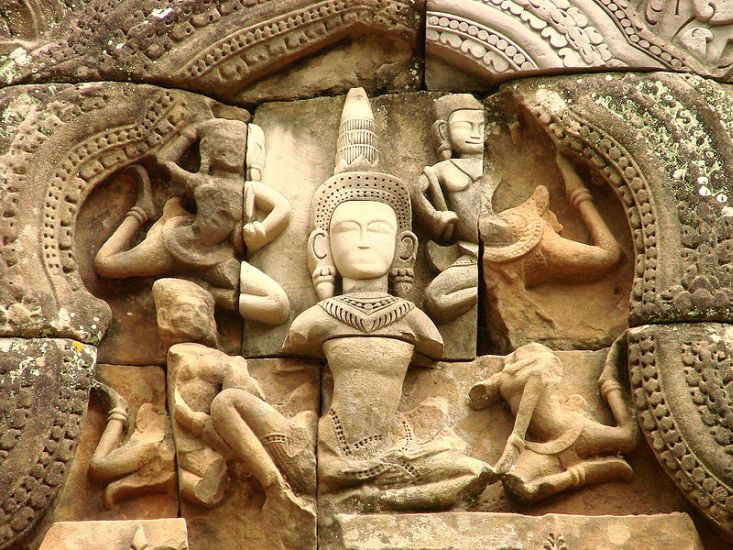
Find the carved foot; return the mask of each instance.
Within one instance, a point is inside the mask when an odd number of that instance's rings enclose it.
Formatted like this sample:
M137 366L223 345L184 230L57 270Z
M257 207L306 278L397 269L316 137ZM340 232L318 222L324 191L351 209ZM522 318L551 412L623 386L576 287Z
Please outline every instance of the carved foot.
M524 448L524 442L522 438L516 435L512 434L508 439L503 453L498 462L492 467L498 476L510 472L514 465L517 458Z
M136 211L143 216L145 221L147 221L156 217L157 211L152 196L152 186L147 171L141 166L136 164L128 167L125 171L136 181L137 189L137 199L135 205L132 210Z

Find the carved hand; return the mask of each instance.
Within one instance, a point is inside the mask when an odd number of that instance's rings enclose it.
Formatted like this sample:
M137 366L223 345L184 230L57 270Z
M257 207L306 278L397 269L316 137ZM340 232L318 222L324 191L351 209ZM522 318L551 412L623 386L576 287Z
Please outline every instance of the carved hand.
M201 412L194 412L191 419L191 431L194 436L200 437L210 417L208 414Z
M248 254L253 254L262 248L268 242L268 238L264 225L259 221L253 221L255 222L248 223L243 226L243 237Z
M452 239L456 224L458 221L458 215L452 211L438 211L435 220L442 240L449 241Z

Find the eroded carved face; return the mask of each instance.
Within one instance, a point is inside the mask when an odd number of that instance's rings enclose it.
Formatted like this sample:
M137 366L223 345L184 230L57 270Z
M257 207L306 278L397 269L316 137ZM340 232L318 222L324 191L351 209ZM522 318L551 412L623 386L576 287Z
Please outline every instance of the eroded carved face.
M483 150L484 140L484 115L482 111L478 110L458 110L451 114L448 123L448 137L455 156L471 154L481 154Z
M335 209L330 222L330 237L331 251L335 266L342 277L359 280L379 278L388 274L395 255L398 227L396 214L392 208L386 204L374 201L349 201L341 204Z
M239 173L243 171L244 161L244 137L238 136L233 132L229 132L218 136L207 136L202 139L200 143L200 148L202 157L207 159L210 167L229 172Z
M214 318L214 306L194 295L178 294L174 300L156 302L158 329L162 340L169 345L184 342L198 342L210 345L215 345L216 337L216 326Z

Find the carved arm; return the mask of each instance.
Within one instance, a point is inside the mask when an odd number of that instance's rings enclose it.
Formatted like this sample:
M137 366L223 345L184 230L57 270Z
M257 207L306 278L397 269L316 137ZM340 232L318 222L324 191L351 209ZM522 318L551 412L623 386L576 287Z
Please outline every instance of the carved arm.
M252 186L255 208L269 213L261 222L257 221L246 223L243 228L243 234L248 254L254 254L284 231L290 222L291 207L287 200L277 191L259 182L247 182Z

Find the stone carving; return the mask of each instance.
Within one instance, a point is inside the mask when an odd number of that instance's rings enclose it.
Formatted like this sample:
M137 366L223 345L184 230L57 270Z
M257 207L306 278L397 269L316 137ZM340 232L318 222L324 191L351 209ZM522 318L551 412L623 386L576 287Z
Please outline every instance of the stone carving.
M688 499L711 519L729 533L733 530L733 488L731 482L731 413L729 352L730 346L730 326L710 323L638 327L629 331L628 338L629 367L634 400L640 414L640 422L647 440L665 469Z
M101 276L117 278L170 275L175 274L192 278L206 287L223 309L240 311L243 316L271 324L283 323L288 310L287 297L279 286L262 272L241 260L245 252L253 254L278 235L288 223L290 208L286 201L275 191L256 181L243 180L244 150L248 126L239 121L215 119L185 130L162 155L178 157L198 138L201 157L200 170L195 173L188 172L171 160L164 160L163 164L174 184L183 188L187 196L193 199L195 214L185 208L181 197L173 197L166 202L162 215L150 228L142 242L134 246L130 244L131 238L155 215L150 180L143 167L136 165L130 166L138 185L138 200L122 223L100 249L95 258L95 268ZM253 218L256 209L265 210L268 214L261 222Z
M725 2L688 0L671 2L656 0L632 0L628 2L611 2L607 0L550 0L543 2L524 0L428 0L426 37L428 86L433 89L455 89L451 82L455 69L430 68L431 59L440 59L483 80L475 86L485 89L492 83L518 76L561 69L575 71L601 68L634 70L653 69L690 72L731 81L730 48L731 19Z
M176 439L180 477L180 495L186 500L201 507L212 508L221 504L228 487L234 463L253 476L266 495L261 514L270 527L260 526L269 548L288 547L289 536L305 545L313 534L308 528L315 520L312 498L315 494L315 465L314 446L315 410L305 410L288 418L268 403L259 384L248 372L247 361L240 357L231 357L216 349L217 338L213 297L193 282L167 278L156 281L153 290L161 335L168 346L168 392ZM314 400L315 386L304 384L292 392L290 408L300 409ZM289 533L279 524L286 519L298 518L299 529Z
M86 287L89 279L96 276L90 266L89 249L76 247L85 229L77 226L77 216L91 193L115 174L136 163L141 163L151 170L155 168L149 161L191 124L214 118L212 110L247 120L248 114L243 110L228 108L209 99L173 90L127 84L96 83L81 86L55 85L4 88L0 93L0 108L8 125L4 126L0 164L2 201L5 206L2 224L4 237L0 252L3 265L2 290L3 301L0 328L5 335L72 337L84 342L98 343L104 335L111 317L110 306L93 296ZM101 236L110 228L96 222ZM125 323L124 314L117 317L121 325ZM129 312L129 303L121 306Z
M50 522L77 521L101 521L124 520L132 517L142 520L177 517L179 509L178 487L174 459L175 448L165 400L165 373L163 367L97 364L95 368L95 378L74 459L48 518ZM127 423L123 425L121 408L111 414L115 403L126 404ZM92 470L98 466L103 479L93 480Z
M600 392L613 414L618 426L608 426L598 422L583 410L584 400L575 394L575 403L562 403L557 391L562 377L562 363L550 349L538 344L529 344L520 348L505 358L502 370L472 387L469 394L471 408L484 409L500 398L509 405L515 417L514 426L499 460L494 466L494 472L509 491L529 502L548 497L558 492L591 484L631 479L632 467L618 453L632 451L637 444L638 434L635 421L624 398L624 391L617 379L618 352L613 350L598 384Z
M587 279L604 275L614 268L621 258L621 248L613 235L593 204L591 195L574 169L570 159L558 154L557 163L565 183L567 198L577 212L590 233L592 244L581 243L561 236L562 226L549 208L548 189L541 185L537 187L530 198L520 206L497 213L490 211L484 212L480 222L485 249L483 257L489 280L498 271L518 286L514 291L534 286L553 279Z
M479 180L483 172L483 153L484 115L482 106L473 96L466 94L455 94L441 97L435 101L436 122L433 129L441 160L435 165L425 167L413 194L413 207L417 221L439 244L451 244L455 246L457 259L439 273L426 289L425 310L439 323L450 321L473 309L477 300L478 270L478 240L477 229L480 200ZM433 246L426 249L428 253L439 254Z
M580 162L574 154L560 152L545 129L528 117L518 115L517 105L504 103L501 95L489 101L487 108L492 132L487 147L480 229L483 245L484 308L490 352L506 354L530 342L541 343L555 349L598 349L608 346L627 327L628 301L633 275L633 246L625 215L611 186L600 178L592 164Z
M529 289L555 282L562 282L566 287L576 281L586 283L603 277L616 268L622 257L621 246L594 204L592 196L573 166L573 162L566 156L557 154L557 163L564 185L566 198L590 236L590 245L564 236L563 226L550 208L550 196L547 186L538 185L527 200L520 205L498 212L494 211L490 196L480 218L480 231L484 246L483 254L484 280L491 309L490 317L499 317L501 325L508 327L509 346L499 344L500 351L510 351L510 345L519 343L513 332L532 325L537 316L546 321L557 331L562 321L555 312L547 310ZM488 182L491 195L497 187Z
M320 185L334 173L333 150L337 147L339 123L344 97L321 97L313 99L289 102L271 102L257 106L254 121L268 136L267 160L263 173L263 182L286 197L293 209L291 222L283 235L251 259L251 263L275 279L285 290L290 300L290 321L318 302L306 256L308 236L311 231L311 199ZM425 166L434 164L438 160L429 138L436 120L433 113L434 103L442 94L432 93L407 93L376 96L371 101L375 116L374 129L380 136L380 147L383 152L380 162L383 170L398 177L407 184L412 194ZM426 302L426 288L441 271L455 271L448 268L462 255L457 246L442 247L430 242L429 227L415 222L412 229L418 237L419 244L413 270L413 284L405 298L423 310ZM478 313L472 309L452 321L439 323L438 327L444 342L444 358L452 360L470 360L476 356ZM276 328L245 320L245 330L247 337L243 339L243 355L250 357L278 355L287 335L289 321Z
M321 495L367 486L356 497L378 508L448 507L479 494L486 484L487 465L463 454L460 440L448 429L441 399L428 400L406 414L398 412L405 375L414 352L437 358L442 352L442 340L434 324L413 304L399 297L410 286L417 242L411 230L412 215L408 188L397 178L377 171L379 157L371 108L364 89L351 89L342 112L334 176L322 184L313 197L312 228L308 245L308 258L314 286L321 301L295 318L283 349L289 353L325 356L333 377L333 390L318 427L318 470ZM375 381L380 392L374 393Z
M0 341L0 400L3 412L0 419L0 549L13 549L36 528L40 528L42 519L62 485L72 462L87 404L95 355L94 348L69 339L41 339L5 338Z
M633 404L639 411L643 427L653 452L685 495L714 521L730 532L730 458L725 445L716 442L726 430L712 415L702 412L709 424L701 423L694 383L684 380L683 348L688 347L686 360L692 368L697 362L689 358L694 346L704 350L698 367L712 383L717 378L719 350L713 353L707 338L724 338L727 326L714 321L730 321L730 286L727 261L730 183L728 156L731 150L731 132L727 107L731 100L727 87L693 76L659 75L582 77L582 86L559 78L551 91L545 81L541 91L528 83L514 87L511 93L523 104L561 149L575 150L591 162L616 191L627 211L635 246L635 277L630 298L630 325L637 327L629 335L629 362L635 394ZM688 329L684 321L701 322Z
M485 547L558 549L702 546L686 516L624 517L633 514L690 510L686 499L718 526L700 524L707 550L727 549L733 528L731 364L733 209L733 91L712 79L731 80L733 12L725 1L591 0L176 0L0 0L0 334L0 550L36 549L53 523L43 548L185 549L187 527L192 548L257 549ZM414 44L425 21L427 46L425 74ZM464 94L513 78L485 100ZM575 73L563 77L515 78L549 71ZM637 416L648 445L635 449ZM182 521L147 524L141 520L181 515ZM440 92L414 91L423 80ZM477 268L484 268L484 286L477 289ZM625 391L627 362L632 399Z
M393 45L392 51L383 51L374 60L374 51L345 48L342 53L350 56L342 71L355 70L354 62L365 62L367 66L355 68L361 80L374 86L416 84L416 77L405 79L403 72L414 64L418 26L417 9L407 0L360 0L349 2L338 0L277 0L214 2L210 3L138 0L100 0L91 5L78 0L52 1L25 0L23 14L27 22L19 22L5 34L0 23L0 39L9 55L0 59L4 82L9 84L31 81L81 81L130 80L156 83L195 91L235 101L254 83L263 79L277 67L287 66L311 53L353 36L375 34ZM324 89L304 73L305 81L292 92L304 94L313 86L318 92ZM283 94L276 80L257 93ZM333 82L343 90L351 80L342 76ZM46 11L49 17L36 17Z
M104 499L105 506L111 509L120 500L143 494L158 492L168 493L176 481L175 472L173 467L175 451L166 414L155 411L153 404L145 403L136 410L135 426L128 434L124 434L128 424L128 404L114 389L96 381L92 388L107 401L109 410L106 427L89 463L89 475L94 481L105 484Z
M472 550L479 548L490 550L578 550L588 548L602 548L606 550L634 550L640 547L661 548L666 546L696 550L702 550L703 546L688 515L680 513L615 517L549 514L538 517L524 515L468 512L452 512L441 514L341 514L338 519L341 534L339 542L327 548L331 550L385 550L396 548L407 550L441 550L448 548L459 550Z
M38 550L189 550L186 522L180 518L172 519L113 521L57 522L52 526Z

